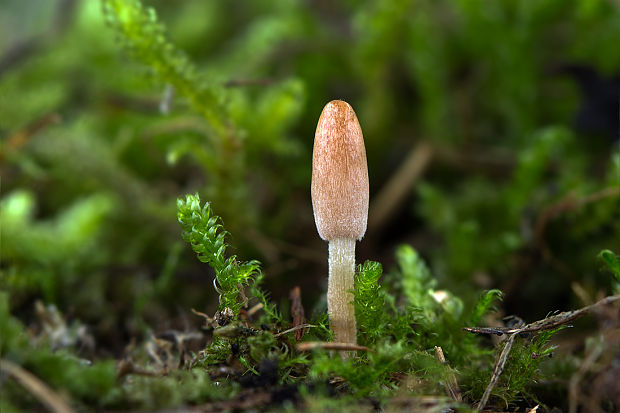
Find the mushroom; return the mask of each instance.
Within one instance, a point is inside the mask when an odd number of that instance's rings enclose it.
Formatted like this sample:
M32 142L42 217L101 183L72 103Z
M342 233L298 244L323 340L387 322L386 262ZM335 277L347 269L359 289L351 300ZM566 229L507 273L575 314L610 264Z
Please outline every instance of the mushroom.
M328 241L328 257L329 273L327 299L330 325L334 335L334 341L356 344L356 325L353 300L355 261L355 241L361 239L366 231L369 199L369 185L366 154L361 128L355 113L351 106L343 101L335 100L328 103L324 108L319 119L314 139L311 192L314 216L318 232L322 239Z

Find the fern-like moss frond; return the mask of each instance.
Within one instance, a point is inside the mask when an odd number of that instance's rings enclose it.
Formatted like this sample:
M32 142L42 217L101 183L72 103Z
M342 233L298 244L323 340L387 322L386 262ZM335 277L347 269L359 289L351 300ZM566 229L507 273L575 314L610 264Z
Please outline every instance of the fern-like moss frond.
M360 339L365 344L372 344L378 339L381 333L380 326L385 318L384 301L384 294L378 281L382 274L382 267L380 263L367 260L364 264L359 266L355 278L355 283L354 300L356 316Z
M471 326L477 325L484 315L494 310L494 304L497 300L501 300L503 295L501 291L497 289L494 289L483 292L470 314L469 318L469 322Z
M239 262L235 256L226 257L226 247L225 238L227 233L222 225L219 217L212 214L211 208L208 202L201 206L199 195L187 195L185 199L177 199L178 220L183 229L183 238L191 245L199 260L210 265L215 272L214 286L219 294L219 310L229 307L236 315L245 303L241 299L243 286L254 283L260 271L258 261Z
M152 69L162 81L173 86L178 93L188 99L189 103L208 120L211 126L219 137L226 137L227 119L225 109L221 102L221 97L224 92L214 84L209 84L200 78L194 65L188 58L185 53L168 40L166 29L158 20L155 9L144 7L139 0L102 0L104 14L109 25L114 28L122 41L135 58Z
M436 286L436 282L433 278L426 264L415 249L408 245L402 245L397 248L396 255L397 259L402 276L402 285L403 291L410 305L416 308L430 308L429 302L432 300L429 292Z

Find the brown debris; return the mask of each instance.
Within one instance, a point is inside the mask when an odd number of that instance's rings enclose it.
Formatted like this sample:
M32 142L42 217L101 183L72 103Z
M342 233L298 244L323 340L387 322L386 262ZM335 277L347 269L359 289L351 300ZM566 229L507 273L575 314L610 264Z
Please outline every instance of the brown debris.
M296 387L288 385L264 388L254 388L243 391L232 399L207 403L199 406L191 407L183 407L165 411L169 413L205 413L220 412L243 411L254 411L257 409L263 408L273 404L280 403L284 400L289 400L296 401L298 395L298 391Z
M293 319L293 326L294 328L301 325L305 323L305 314L301 299L301 290L299 286L295 286L290 292L291 306L291 315ZM297 341L301 341L306 331L304 327L295 331L295 338Z

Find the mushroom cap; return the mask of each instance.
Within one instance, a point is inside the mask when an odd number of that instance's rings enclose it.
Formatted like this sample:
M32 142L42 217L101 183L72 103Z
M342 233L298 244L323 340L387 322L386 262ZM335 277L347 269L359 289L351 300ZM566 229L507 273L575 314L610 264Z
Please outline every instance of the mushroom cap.
M355 113L351 106L343 101L335 100L328 103L324 108L319 119L314 139L311 193L315 221L320 237L325 240L340 238L361 239L366 231L369 199L369 184L366 153L361 128Z

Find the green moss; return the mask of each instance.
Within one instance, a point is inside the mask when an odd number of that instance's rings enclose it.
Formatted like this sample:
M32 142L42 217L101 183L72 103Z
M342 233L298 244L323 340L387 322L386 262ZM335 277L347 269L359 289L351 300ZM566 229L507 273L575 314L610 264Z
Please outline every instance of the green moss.
M209 264L215 272L214 286L219 295L219 310L230 308L236 315L243 306L248 303L241 299L241 289L245 286L255 282L255 278L259 271L259 265L258 261L238 262L235 256L226 257L226 250L225 237L227 233L219 222L219 217L212 216L209 202L202 206L198 195L187 195L185 200L179 199L177 204L178 212L178 219L184 231L183 238L190 243L199 260Z

